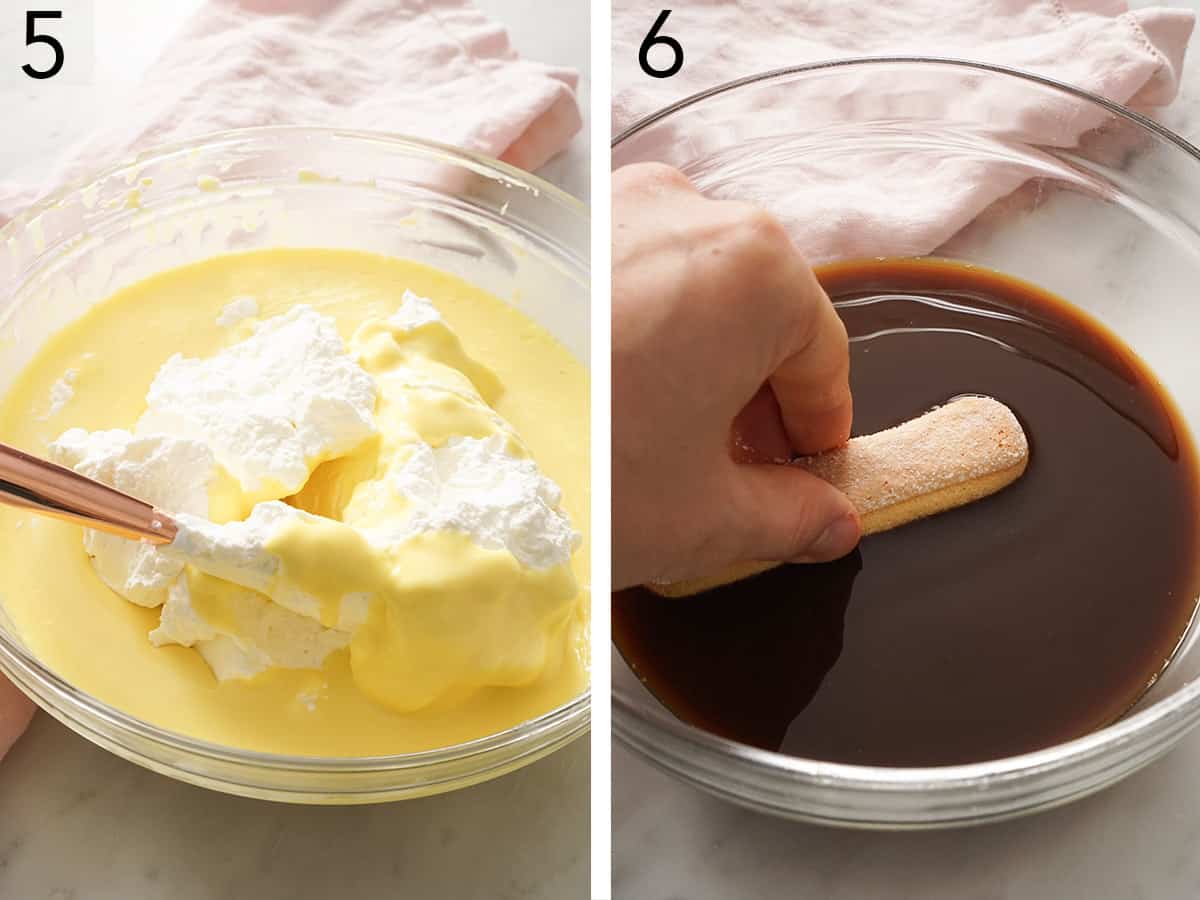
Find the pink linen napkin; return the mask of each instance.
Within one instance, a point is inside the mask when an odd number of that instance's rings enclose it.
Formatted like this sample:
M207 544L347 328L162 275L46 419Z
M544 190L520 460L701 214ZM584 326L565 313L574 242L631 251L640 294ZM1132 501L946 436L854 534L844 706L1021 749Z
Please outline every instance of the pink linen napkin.
M150 146L218 130L270 124L322 125L406 133L480 152L528 170L536 169L563 149L582 124L575 95L578 73L518 58L505 31L464 0L210 0L168 45L122 109L109 118L109 125L66 153L49 178L36 185L0 181L0 222L57 187ZM0 675L0 759L26 728L33 712L33 704Z
M0 676L0 760L2 760L8 750L25 729L32 718L34 707L31 701L17 688Z
M49 190L150 146L222 129L275 124L321 125L400 132L474 150L528 170L536 169L563 149L582 124L574 93L578 73L518 58L503 27L492 22L466 0L210 0L171 41L110 124L67 152L49 179L35 185L0 182L0 217L7 218Z
M1054 78L1144 111L1170 102L1178 91L1183 59L1194 21L1193 12L1153 7L1130 12L1122 0L905 0L901 2L819 3L808 0L700 0L676 7L660 32L680 41L686 57L681 71L660 80L644 74L638 63L638 49L662 8L645 0L614 0L612 126L615 134L662 106L726 81L775 68L857 56L932 55L1000 64ZM1027 168L965 158L940 160L934 167L926 154L899 153L874 155L868 168L855 156L797 161L785 185L776 177L744 175L708 192L763 205L784 221L798 247L815 260L862 255L922 255L938 248L997 200L1007 197L1029 179ZM1099 122L1080 118L1078 105L1048 101L1032 109L1023 90L1016 102L993 82L982 85L970 78L942 75L940 84L922 84L988 113L977 117L1034 143L1070 147ZM829 115L868 101L856 96L852 78L840 80L841 96L784 94L779 116L796 115L801 130L803 109ZM702 155L709 136L701 127L688 133L687 154ZM906 102L905 85L896 86L896 102ZM711 137L720 144L720 127L714 126Z

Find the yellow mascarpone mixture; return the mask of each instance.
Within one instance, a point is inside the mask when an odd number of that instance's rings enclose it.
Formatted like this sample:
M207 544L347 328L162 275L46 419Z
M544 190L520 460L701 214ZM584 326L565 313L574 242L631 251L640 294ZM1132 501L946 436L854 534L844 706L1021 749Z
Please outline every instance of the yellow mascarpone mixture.
M350 597L368 598L354 616L353 635L313 668L268 667L247 677L218 677L196 647L151 641L173 605L136 605L106 585L89 559L80 527L0 507L0 605L32 652L56 673L93 696L155 725L215 743L267 752L321 756L387 755L444 747L504 730L567 702L586 690L588 679L589 384L585 367L544 329L502 301L453 276L413 262L351 251L304 249L232 254L162 273L111 296L48 341L0 403L0 439L46 457L68 429L133 431L147 411L147 391L170 356L206 360L251 337L262 323L307 307L333 319L348 354L374 380L373 432L345 451L303 460L307 477L297 491L269 479L251 486L222 469L207 485L207 518L218 523L245 520L257 503L276 500L315 515L288 520L266 544L287 580L313 601L315 619L302 621L321 641L346 622ZM412 512L392 482L418 449L441 448L465 439L486 440L514 458L529 460L561 489L561 511L583 538L568 562L539 568L525 563L503 546L483 546L469 534L449 527L422 531L381 546L362 537ZM185 590L191 609L230 633L272 627L266 597L188 566L171 591ZM395 325L406 291L432 301L440 322ZM252 297L253 317L219 324L224 309Z

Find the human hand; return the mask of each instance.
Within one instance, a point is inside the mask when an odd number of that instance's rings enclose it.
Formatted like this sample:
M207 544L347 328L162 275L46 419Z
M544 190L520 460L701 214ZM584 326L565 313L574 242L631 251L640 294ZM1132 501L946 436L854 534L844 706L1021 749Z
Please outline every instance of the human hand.
M659 164L640 164L619 169L613 177L612 448L613 587L617 589L651 580L675 581L714 573L733 563L753 560L811 562L834 560L853 550L860 536L859 518L846 496L826 482L797 468L774 464L792 456L832 449L848 440L852 414L846 329L810 269L776 219L752 206L703 198L679 171Z

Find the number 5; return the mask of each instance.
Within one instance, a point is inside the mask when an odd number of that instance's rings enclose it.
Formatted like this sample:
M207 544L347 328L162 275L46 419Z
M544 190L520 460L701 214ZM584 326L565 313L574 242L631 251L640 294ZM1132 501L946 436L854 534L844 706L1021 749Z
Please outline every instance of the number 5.
M36 33L36 23L38 19L62 19L62 11L26 11L26 47L38 43L48 44L54 51L54 62L48 70L38 70L27 64L23 65L22 69L29 77L37 79L47 79L53 77L62 69L64 62L64 49L61 43L55 38L49 35Z

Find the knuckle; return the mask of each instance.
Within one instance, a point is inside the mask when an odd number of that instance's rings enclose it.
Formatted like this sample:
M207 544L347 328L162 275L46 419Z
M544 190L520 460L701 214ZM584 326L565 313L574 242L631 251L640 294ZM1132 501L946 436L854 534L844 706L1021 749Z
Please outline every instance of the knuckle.
M839 380L832 377L823 383L817 383L807 386L804 401L804 407L810 415L822 415L834 413L845 405L847 392L847 385L844 379Z
M614 185L617 191L649 191L669 189L693 189L691 183L684 174L672 166L658 162L645 162L624 166L614 174Z
M743 264L766 276L794 263L796 252L785 226L775 217L764 210L751 206L740 205L734 210L726 238L727 244Z
M818 514L817 504L810 497L808 502L800 502L794 516L786 528L784 549L789 558L802 557L815 542L823 530L821 518Z
M780 220L765 210L753 206L743 207L738 218L738 232L743 241L754 246L761 246L777 251L782 247L792 251L792 243L785 227Z
M848 354L848 335L842 319L832 308L823 294L812 294L810 302L796 304L796 344L802 352L813 348L819 339L828 358L832 359L835 352L838 357Z

